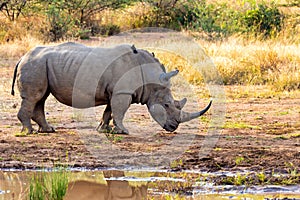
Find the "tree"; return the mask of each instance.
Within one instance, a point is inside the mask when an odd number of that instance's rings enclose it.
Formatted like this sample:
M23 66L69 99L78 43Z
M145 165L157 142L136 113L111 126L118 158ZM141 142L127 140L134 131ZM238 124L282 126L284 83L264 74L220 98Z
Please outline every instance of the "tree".
M45 8L45 12L47 15L47 19L50 25L49 30L50 35L50 40L56 41L65 37L67 33L71 30L72 32L86 28L86 24L90 24L88 22L93 15L106 9L116 9L124 7L134 2L136 0L100 0L102 1L96 0L38 0Z
M177 0L141 0L142 2L146 2L150 4L153 8L154 18L153 22L155 26L165 26L170 24L172 20L173 15L175 14L176 8L179 5L177 4L182 4L183 1Z
M102 1L96 0L53 0L55 1L49 0L40 0L40 2L45 4L51 5L56 4L60 4L60 6L59 7L72 16L72 17L76 22L77 23L82 24L86 22L89 18L95 14L100 12L106 9L115 9L122 8L126 6L131 4L138 0L100 0Z
M9 1L0 1L0 11L3 12L6 17L11 21L15 21L22 13L27 3L27 1L25 0L11 0Z
M48 32L48 38L52 41L56 41L62 39L72 27L73 23L72 16L68 15L65 10L66 8L66 3L68 3L64 0L54 0L52 1L47 3L46 7L47 21L48 21L50 26Z
M69 0L67 3L67 8L70 14L71 14L75 15L78 20L79 23L82 24L87 21L89 20L89 18L95 14L100 12L106 9L115 9L122 8L133 3L136 0L101 0L103 1L95 0Z

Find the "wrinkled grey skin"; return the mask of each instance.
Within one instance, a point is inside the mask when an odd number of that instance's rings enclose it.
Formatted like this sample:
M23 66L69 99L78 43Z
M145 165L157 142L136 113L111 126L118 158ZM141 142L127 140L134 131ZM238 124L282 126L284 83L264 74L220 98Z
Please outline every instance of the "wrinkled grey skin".
M209 109L211 102L204 110L194 113L188 113L181 110L186 102L186 98L180 101L174 100L171 94L170 87L170 78L178 73L178 70L166 73L165 69L153 55L146 51L129 45L122 45L111 48L94 48L74 43L65 43L60 45L48 47L36 47L21 58L15 69L12 88L12 95L14 95L14 85L16 79L22 100L18 116L23 126L22 131L33 132L31 119L39 125L39 132L54 132L54 128L48 124L45 118L44 108L45 102L50 93L59 101L66 105L78 108L85 108L102 105L107 105L105 110L98 130L110 130L109 122L113 119L114 127L114 132L127 134L128 130L124 127L122 123L125 113L131 104L136 103L146 104L151 115L166 131L174 131L180 123L196 118L203 114Z

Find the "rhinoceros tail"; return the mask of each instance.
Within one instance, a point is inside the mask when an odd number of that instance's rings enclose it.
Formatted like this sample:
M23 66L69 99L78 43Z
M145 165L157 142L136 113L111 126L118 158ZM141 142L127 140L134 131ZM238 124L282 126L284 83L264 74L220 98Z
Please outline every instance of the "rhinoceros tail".
M21 58L17 64L16 64L14 72L12 86L11 95L13 95L14 97L15 92L14 91L14 87L17 74L18 67L20 62L21 62Z

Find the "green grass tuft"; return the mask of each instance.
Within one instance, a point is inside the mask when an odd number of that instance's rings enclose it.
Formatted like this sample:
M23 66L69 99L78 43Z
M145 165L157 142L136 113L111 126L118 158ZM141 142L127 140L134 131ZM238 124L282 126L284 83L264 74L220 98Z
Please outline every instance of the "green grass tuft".
M67 191L69 179L69 172L65 170L67 169L62 168L58 168L57 171L51 172L42 172L41 174L35 175L32 178L30 182L29 193L29 200L62 200L65 195Z

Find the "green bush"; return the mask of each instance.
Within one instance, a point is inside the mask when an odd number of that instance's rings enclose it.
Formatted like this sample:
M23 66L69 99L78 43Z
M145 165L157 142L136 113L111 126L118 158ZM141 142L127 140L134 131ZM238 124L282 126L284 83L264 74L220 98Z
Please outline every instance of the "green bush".
M236 24L237 13L233 10L229 8L226 3L218 4L209 4L204 0L200 1L192 1L184 5L184 9L183 12L177 12L177 19L181 26L186 29L197 31L203 31L211 37L215 37L225 36L235 31L237 27Z
M253 34L257 36L263 35L265 39L267 37L275 36L282 30L284 17L280 12L276 4L274 3L267 4L263 2L258 4L254 3L251 1L246 1L244 6L240 8L233 8L227 3L209 3L205 0L201 0L199 1L187 1L176 8L174 16L179 24L183 29L205 32L207 34L211 37L225 37L235 33L242 33ZM247 3L251 4L250 8L244 8Z
M245 27L245 31L249 33L254 33L256 37L257 36L262 34L265 38L267 37L276 36L281 30L282 29L284 16L280 12L277 6L273 3L270 5L265 4L267 3L261 3L257 5L259 6L254 7L246 12L243 17L242 21Z
M46 31L47 35L45 36L51 41L57 41L62 39L65 37L67 37L67 33L74 27L74 21L70 15L64 10L64 5L66 4L65 0L54 0L49 4L47 10L46 8L47 20L49 24L49 30Z

